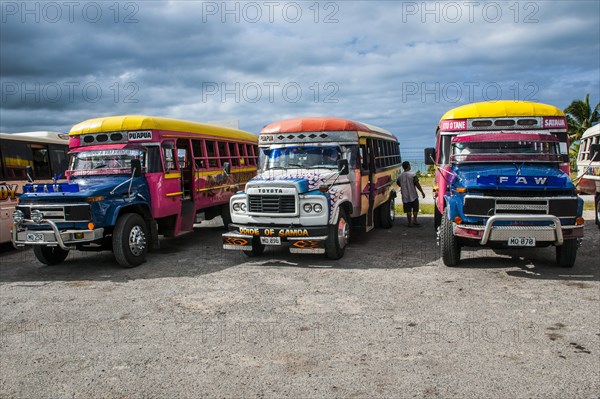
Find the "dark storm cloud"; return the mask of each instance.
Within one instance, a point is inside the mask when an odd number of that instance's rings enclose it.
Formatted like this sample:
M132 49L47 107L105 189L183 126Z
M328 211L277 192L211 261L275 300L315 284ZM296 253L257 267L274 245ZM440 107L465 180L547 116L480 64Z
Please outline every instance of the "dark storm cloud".
M245 130L257 131L267 123L280 118L311 115L334 115L361 120L392 130L408 146L430 145L436 122L447 109L468 102L490 99L531 99L564 107L574 98L581 98L588 92L597 97L599 90L599 6L597 2L476 2L479 6L470 10L466 2L427 2L429 15L421 2L321 2L317 13L313 3L277 3L273 10L266 3L230 2L220 2L157 2L119 3L119 14L115 15L114 3L77 3L81 9L96 4L102 6L102 17L94 23L91 12L86 19L79 14L51 23L41 18L39 23L12 12L1 17L0 78L2 88L0 129L4 131L43 130L67 130L72 124L91 117L114 114L143 113L202 121L237 119ZM457 3L460 19L447 5ZM253 4L263 13L257 18ZM494 6L502 12L497 19Z

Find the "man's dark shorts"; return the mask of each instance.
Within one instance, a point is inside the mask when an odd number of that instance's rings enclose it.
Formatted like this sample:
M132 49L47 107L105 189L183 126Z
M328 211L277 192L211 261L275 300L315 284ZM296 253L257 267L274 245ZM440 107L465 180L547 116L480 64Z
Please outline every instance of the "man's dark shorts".
M419 209L419 200L417 199L415 200L407 203L403 203L404 212L407 213L417 213Z

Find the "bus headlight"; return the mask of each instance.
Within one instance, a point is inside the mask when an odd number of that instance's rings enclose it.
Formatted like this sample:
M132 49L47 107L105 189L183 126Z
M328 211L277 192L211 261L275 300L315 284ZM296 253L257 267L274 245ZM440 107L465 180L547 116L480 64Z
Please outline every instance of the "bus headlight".
M15 210L13 213L13 223L16 225L21 224L24 219L24 213L20 210Z
M321 213L323 209L321 204L315 204L313 207L313 211L316 213Z
M34 222L39 224L40 223L43 221L44 217L43 213L41 211L37 210L33 210L31 213L31 218Z
M237 213L245 213L247 208L246 209L246 204L243 202L234 202L232 206L233 211Z
M313 209L313 205L309 203L307 203L303 205L303 208L304 212L309 213L311 213Z

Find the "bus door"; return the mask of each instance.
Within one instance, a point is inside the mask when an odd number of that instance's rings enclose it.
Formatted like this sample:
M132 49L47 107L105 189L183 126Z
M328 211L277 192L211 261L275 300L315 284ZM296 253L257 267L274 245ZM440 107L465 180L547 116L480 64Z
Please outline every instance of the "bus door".
M180 230L183 232L193 230L193 225L195 217L195 206L193 198L193 167L192 163L193 159L191 153L189 139L179 139L176 144L177 150L177 159L179 168L181 175L180 181L181 187L181 196L182 200L181 205L181 213Z
M373 140L369 138L367 141L367 154L368 180L368 211L366 217L366 231L368 232L374 228L374 209L376 190L375 192L376 187L375 176L376 169L375 160L374 145Z

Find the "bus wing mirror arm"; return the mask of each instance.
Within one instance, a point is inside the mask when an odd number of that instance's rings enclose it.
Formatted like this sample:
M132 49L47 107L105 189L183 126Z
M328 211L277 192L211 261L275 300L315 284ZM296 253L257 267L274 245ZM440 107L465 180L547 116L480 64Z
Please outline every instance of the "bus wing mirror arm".
M435 165L436 152L435 148L426 148L424 151L425 164L428 165Z
M231 166L229 162L224 162L223 167L223 168L225 175L229 176L231 172Z
M346 159L341 159L339 160L338 161L338 171L339 175L348 175L349 173L349 167L348 160Z
M26 172L28 181L31 183L35 182L34 181L33 176L33 169L31 165L27 165L26 168Z

